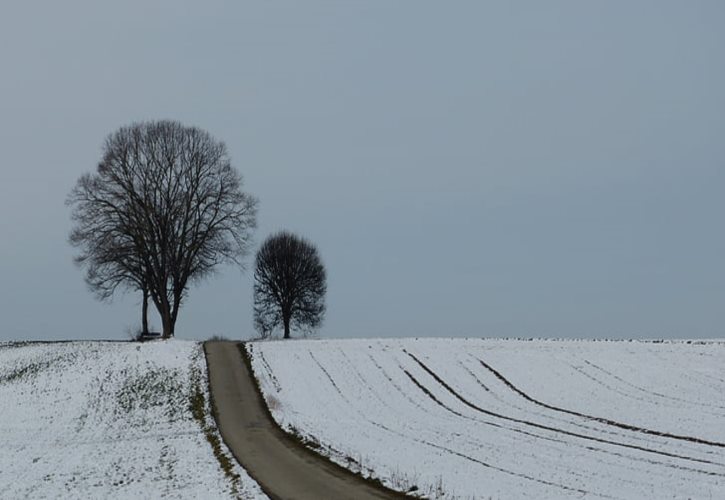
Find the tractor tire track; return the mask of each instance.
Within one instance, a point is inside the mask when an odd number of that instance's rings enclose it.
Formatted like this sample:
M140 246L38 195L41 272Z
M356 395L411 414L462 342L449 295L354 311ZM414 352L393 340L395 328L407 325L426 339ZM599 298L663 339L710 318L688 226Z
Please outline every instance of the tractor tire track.
M400 368L425 395L447 411L461 418L478 423L491 426L499 429L529 436L538 439L579 447L586 450L605 454L657 466L662 466L676 470L721 477L725 477L725 475L687 466L674 464L669 462L615 452L611 450L578 444L574 442L548 437L499 424L467 416L455 410L441 401L426 387L404 368ZM595 441L610 444L617 444L640 451L644 450L640 447L633 445L620 444L597 438L590 438ZM501 418L518 422L528 425L526 422L508 417L501 416ZM582 437L577 435L561 429L561 433ZM662 451L664 456L672 457L672 455ZM537 427L547 428L538 424L532 424ZM480 410L488 414L487 410ZM674 455L678 458L682 456ZM493 411L491 414L496 415Z
M661 406L666 405L669 409L682 410L682 405L677 405L670 401L666 401L658 400L650 394L635 394L626 391L614 386L587 372L580 366L575 365L571 363L567 363L574 371L598 385L613 393L621 396L641 403L645 403L651 405ZM713 417L722 418L721 413L715 413L710 410L701 410L701 414L705 414Z
M585 414L545 403L530 396L517 387L507 379L499 372L478 357L478 359L481 365L500 380L513 391L528 401L532 403L550 410L568 414L591 420L630 431L649 435L656 436L709 446L721 448L725 448L725 443L689 436L674 434L662 431L653 430L619 422L609 419ZM414 357L421 365L423 364Z
M656 442L650 437L646 436L629 436L621 431L614 429L609 426L603 426L595 427L578 422L574 419L558 418L549 413L532 411L504 399L494 391L487 387L472 370L459 360L459 364L477 383L477 384L485 389L489 396L502 405L529 414L561 424L569 425L584 430L598 433L620 438L627 438L645 443L652 443ZM470 357L476 361L479 359L474 356L469 354Z
M544 430L569 436L615 446L623 447L640 451L682 460L721 467L725 467L725 465L714 461L697 458L645 447L586 435L526 420L508 416L486 410L472 403L463 397L414 355L404 350L416 363L447 391L466 406L478 412L504 420L510 421ZM693 469L702 474L713 476L725 477L725 473L715 472L699 469ZM427 393L433 396L431 392L426 389Z
M721 410L725 410L725 406L714 405L695 401L688 400L668 395L647 389L632 383L613 373L585 359L584 363L590 366L600 372L618 381L627 386L637 390L645 394L656 397L685 404L689 406L693 405ZM725 417L725 415L721 413L710 413L714 416Z

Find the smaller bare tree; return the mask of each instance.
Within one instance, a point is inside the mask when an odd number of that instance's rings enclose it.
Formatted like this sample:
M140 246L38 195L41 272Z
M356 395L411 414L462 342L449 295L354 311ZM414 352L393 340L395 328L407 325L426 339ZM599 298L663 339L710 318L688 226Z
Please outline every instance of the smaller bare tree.
M308 332L320 326L325 312L326 272L315 245L285 230L268 238L257 252L254 279L254 315L255 327L264 338L270 336L276 327L282 327L285 339L290 338L291 327Z

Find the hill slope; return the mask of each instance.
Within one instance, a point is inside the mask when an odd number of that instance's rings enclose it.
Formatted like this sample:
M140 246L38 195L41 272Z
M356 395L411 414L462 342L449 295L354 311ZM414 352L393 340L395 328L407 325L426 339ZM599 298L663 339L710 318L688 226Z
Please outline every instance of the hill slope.
M147 344L100 342L0 344L0 400L2 404L0 429L0 497L153 498L169 497L200 498L264 498L255 482L230 457L209 415L205 359L199 343L172 340Z
M310 444L342 465L383 480L386 485L432 497L554 498L571 497L634 498L724 498L725 490L725 343L549 341L463 340L404 340L375 340L270 342L248 344L253 367L274 418L288 430L299 434Z

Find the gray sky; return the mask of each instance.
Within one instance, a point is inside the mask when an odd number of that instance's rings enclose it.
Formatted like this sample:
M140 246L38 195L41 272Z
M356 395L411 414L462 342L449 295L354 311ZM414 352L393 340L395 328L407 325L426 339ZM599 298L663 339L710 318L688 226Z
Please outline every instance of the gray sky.
M725 8L723 1L482 2L392 1L104 2L90 1L0 3L0 339L125 338L124 329L138 323L139 296L120 296L110 305L94 301L73 262L67 236L71 224L64 199L80 175L95 168L104 136L121 126L140 120L167 118L202 127L227 144L248 190L261 200L257 243L273 231L286 227L316 242L328 268L328 313L321 337L395 336L722 337L725 331ZM202 338L217 333L240 339L251 336L251 274L225 267L218 276L193 290L180 316L176 334L183 338Z

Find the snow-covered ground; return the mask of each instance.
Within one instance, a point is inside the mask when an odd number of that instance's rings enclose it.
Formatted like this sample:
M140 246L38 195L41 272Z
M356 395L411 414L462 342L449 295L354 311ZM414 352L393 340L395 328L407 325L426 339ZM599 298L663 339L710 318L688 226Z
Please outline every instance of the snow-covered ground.
M0 344L0 498L265 498L256 484L234 460L223 443L218 444L218 459L210 442L218 440L218 433L209 412L205 360L200 344L174 340L147 344L99 342ZM226 472L220 464L229 460Z
M404 491L415 486L417 494L431 497L522 498L725 498L725 342L527 341L471 339L404 339L400 340L363 340L267 342L248 344L254 370L275 419L286 429L300 434L311 445L346 467L381 479L385 484Z

